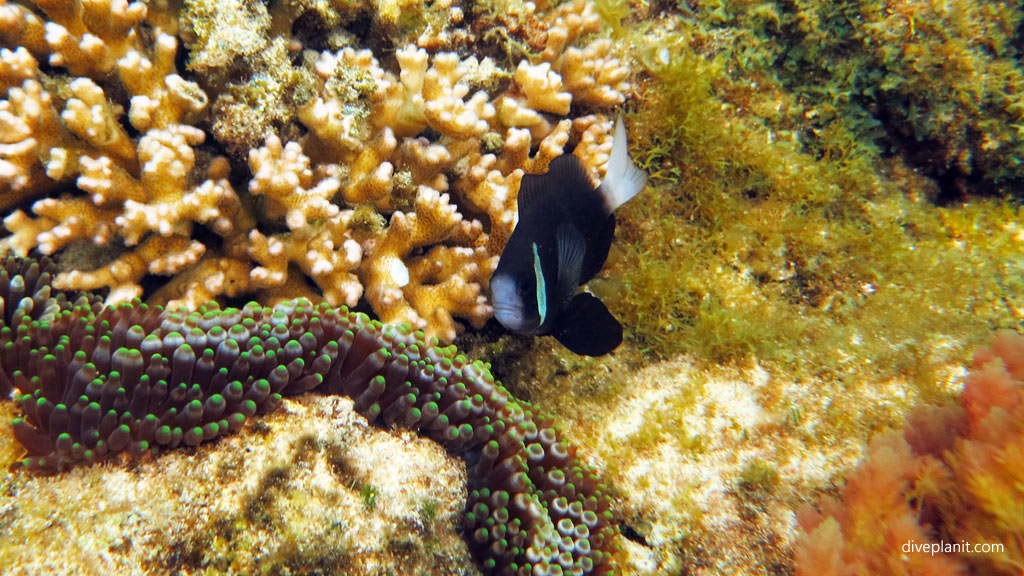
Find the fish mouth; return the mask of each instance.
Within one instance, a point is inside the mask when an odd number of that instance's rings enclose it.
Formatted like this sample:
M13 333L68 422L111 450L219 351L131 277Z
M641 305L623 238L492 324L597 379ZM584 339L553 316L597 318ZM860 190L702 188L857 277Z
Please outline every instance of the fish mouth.
M506 328L513 331L520 331L525 328L523 314L521 308L513 306L506 306L494 305L494 317Z
M531 319L526 317L524 308L506 304L494 306L494 317L500 324L508 330L517 334L530 336L539 334L540 327L537 323L536 319Z
M522 300L517 292L515 280L510 276L503 274L496 274L492 277L490 286L492 304L495 318L507 329L518 333L525 328L524 308Z

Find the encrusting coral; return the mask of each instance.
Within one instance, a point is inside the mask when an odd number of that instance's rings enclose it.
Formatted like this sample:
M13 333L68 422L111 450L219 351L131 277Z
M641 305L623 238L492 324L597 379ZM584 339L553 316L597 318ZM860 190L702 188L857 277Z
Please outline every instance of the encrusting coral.
M284 395L314 390L353 397L356 410L370 421L413 429L438 442L467 461L470 489L464 526L471 548L488 574L608 574L614 570L610 554L615 534L606 491L548 418L537 414L530 405L518 402L491 376L487 365L456 355L454 347L441 348L407 326L387 326L345 310L297 299L268 309L253 302L241 309L222 309L213 303L194 312L151 307L136 301L109 306L86 294L73 299L51 290L51 265L7 257L0 269L0 393L8 395L13 387L24 416L13 421L14 435L29 453L23 462L26 469L52 470L95 461L121 452L136 457L164 448L194 446L240 428L255 414L276 410Z
M534 62L523 60L507 69L490 59L437 50L445 41L472 41L471 31L431 25L394 54L398 69L387 69L369 49L359 49L339 25L355 17L345 9L296 2L272 9L256 2L221 18L224 7L192 2L181 15L162 3L80 0L73 2L2 3L0 11L0 81L9 93L0 106L0 208L11 210L3 222L10 233L0 248L23 256L33 249L52 256L81 245L116 248L104 265L75 261L54 278L55 287L72 290L108 289L108 305L143 297L150 303L198 307L211 298L249 294L267 305L299 296L325 299L331 306L354 306L364 296L383 323L407 323L449 343L460 329L453 316L480 327L491 315L486 284L515 221L516 194L522 174L541 172L571 144L596 175L607 159L611 124L601 113L625 101L629 71L612 42L600 38L575 47L585 35L601 31L600 20L590 3L578 0L529 17L529 32L545 39ZM305 30L309 22L328 33L330 49L301 51L304 43L324 45ZM377 25L394 33L403 26L380 4ZM460 22L460 9L441 2L437 9L451 24ZM175 53L188 49L189 80L176 68ZM159 291L146 291L154 276L170 277ZM226 64L250 80L239 85ZM219 270L220 280L206 282L210 270ZM552 121L547 114L570 115L572 119ZM214 156L225 148L231 157Z
M828 499L820 511L806 510L798 516L803 533L795 546L796 574L1018 574L1024 566L1024 472L1019 459L1024 450L1024 336L1012 331L1001 331L989 348L977 352L958 405L923 408L910 415L905 430L882 435L872 442L866 459L849 475L840 500Z

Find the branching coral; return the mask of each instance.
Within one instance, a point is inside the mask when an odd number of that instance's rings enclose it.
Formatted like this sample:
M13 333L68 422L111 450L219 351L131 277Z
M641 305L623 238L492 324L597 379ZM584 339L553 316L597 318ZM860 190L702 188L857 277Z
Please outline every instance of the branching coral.
M83 246L114 246L112 261L76 262L55 279L62 289L109 289L108 304L144 297L152 303L199 305L211 297L253 293L267 303L302 295L353 306L364 296L383 321L406 322L448 342L459 332L458 317L480 327L491 315L486 284L515 221L516 194L522 173L539 173L571 143L596 174L605 163L611 125L599 113L625 101L629 71L612 42L601 38L582 45L583 36L601 31L592 5L581 0L530 16L530 26L547 39L539 63L513 62L507 70L491 60L409 44L395 52L396 69L388 69L372 51L351 45L333 50L299 52L312 21L321 28L352 20L354 13L302 2L269 10L259 3L229 7L187 2L179 38L174 12L161 5L83 0L71 3L41 2L34 10L16 3L0 5L0 80L10 90L0 105L0 206L13 210L3 222L11 235L0 242L0 249L23 255L34 249L48 255ZM471 38L445 26L420 34L424 46L436 49L441 38ZM183 43L194 80L181 76L174 58ZM223 281L204 283L198 271L224 270ZM155 275L172 277L164 288L147 293ZM401 24L382 11L379 25L391 29ZM439 13L454 14L452 5L440 2ZM552 122L549 113L575 118ZM25 199L37 199L28 214Z
M241 309L222 309L213 304L193 312L150 307L137 301L107 307L88 295L70 301L62 294L52 298L48 265L8 258L0 269L0 300L4 325L0 329L0 393L8 394L12 385L24 416L13 421L14 435L28 451L25 468L50 470L95 461L122 452L138 457L162 448L193 446L241 428L250 417L276 409L284 395L314 390L353 397L356 409L370 421L417 430L467 460L471 488L465 522L469 543L485 570L494 574L609 574L613 569L610 553L615 533L605 491L593 473L580 461L549 418L510 397L482 362L470 362L451 347L441 348L406 325L388 326L349 311L298 299L267 309L253 302Z
M796 547L797 574L842 574L862 572L876 574L1019 574L1024 562L1024 471L1019 464L1024 448L1024 336L1006 330L998 334L990 349L978 351L958 406L924 408L911 415L903 434L891 433L878 438L871 445L866 460L849 475L840 500L827 500L821 512L805 511L800 518L803 534Z

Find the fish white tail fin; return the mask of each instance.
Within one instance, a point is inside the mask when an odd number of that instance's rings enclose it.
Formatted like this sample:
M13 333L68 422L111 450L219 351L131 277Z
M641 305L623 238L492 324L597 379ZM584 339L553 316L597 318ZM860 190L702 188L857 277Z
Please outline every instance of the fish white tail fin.
M620 115L616 121L611 154L607 168L605 177L600 186L601 192L605 197L610 213L634 197L645 185L649 176L634 164L629 155L626 131Z

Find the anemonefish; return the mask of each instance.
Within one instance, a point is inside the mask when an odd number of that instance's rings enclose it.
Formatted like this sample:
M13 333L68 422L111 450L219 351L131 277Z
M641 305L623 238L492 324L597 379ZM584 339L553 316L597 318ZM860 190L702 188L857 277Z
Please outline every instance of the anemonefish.
M629 156L625 128L620 116L616 123L611 155L604 180L595 187L584 165L573 154L564 154L553 160L546 174L523 176L518 196L518 220L489 283L495 319L511 332L527 335L550 334L576 354L598 356L610 352L622 342L622 327L598 298L579 289L599 272L606 260L615 230L614 211L637 194L647 182L647 174L634 165Z

